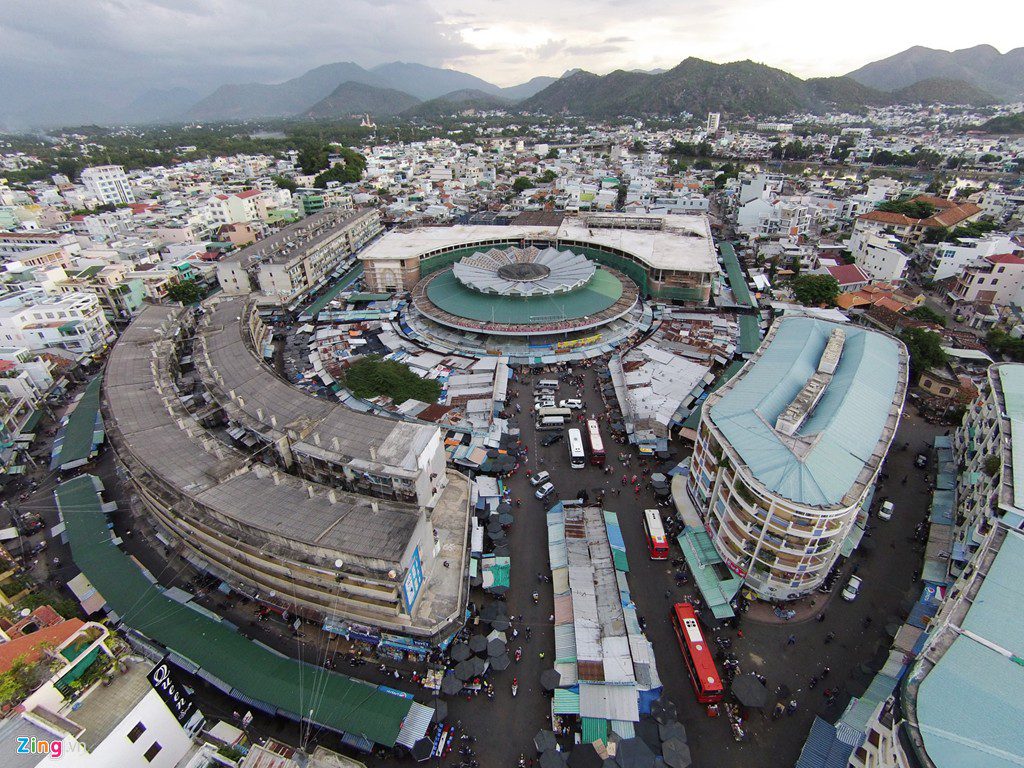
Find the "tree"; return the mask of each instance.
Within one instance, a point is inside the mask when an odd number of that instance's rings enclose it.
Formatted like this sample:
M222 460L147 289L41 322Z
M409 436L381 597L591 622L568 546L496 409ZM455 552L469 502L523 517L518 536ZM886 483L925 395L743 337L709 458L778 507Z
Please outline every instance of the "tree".
M326 144L320 143L308 143L301 147L297 159L298 164L305 174L313 174L328 168L329 163L328 158L328 150Z
M539 185L549 184L557 178L558 173L551 169L547 169L544 173L537 177L536 182Z
M947 356L942 347L942 339L938 333L919 328L907 328L899 335L907 347L910 358L910 365L913 372L918 375L932 368L941 366L947 362Z
M933 323L944 327L946 323L946 317L942 314L934 310L930 307L922 304L906 314L911 317L927 322Z
M1001 356L1007 357L1014 361L1019 362L1024 361L1024 339L1014 338L1004 331L999 329L993 329L986 335L986 340L991 349Z
M793 289L794 295L798 301L806 306L834 305L836 299L839 294L839 282L830 275L800 275L793 281Z
M278 188L287 190L293 193L297 190L298 186L296 182L284 176L278 175L274 175L270 178Z
M337 154L341 157L341 162L335 164L318 175L314 181L314 185L319 188L327 187L328 182L335 181L342 183L352 183L357 182L362 178L366 165L365 157L351 149L343 148Z
M32 691L35 686L38 663L29 663L24 656L14 660L8 671L0 676L0 705L6 705L19 703Z
M638 139L633 142L631 149L631 152L635 154L641 154L646 151L646 147L644 143Z
M436 402L441 393L438 381L419 378L407 365L391 360L383 360L376 356L367 356L358 360L349 367L343 377L343 384L358 397L369 398L386 395L395 403L401 403L410 399L415 399L430 403Z
M902 214L910 218L917 219L924 219L930 217L936 210L934 206L924 201L903 200L885 201L879 205L876 210Z
M557 148L551 147L548 151L546 155L546 159L558 159L559 153Z
M167 292L168 299L184 304L194 304L203 298L203 292L194 280L185 280L170 287Z
M520 176L515 179L513 183L513 190L518 194L533 186L533 182L528 177Z

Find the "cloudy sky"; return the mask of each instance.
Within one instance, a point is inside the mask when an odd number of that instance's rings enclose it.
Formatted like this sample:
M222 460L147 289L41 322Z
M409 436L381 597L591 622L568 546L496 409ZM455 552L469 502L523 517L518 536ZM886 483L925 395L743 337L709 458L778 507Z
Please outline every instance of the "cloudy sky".
M804 76L841 74L914 45L953 49L987 42L1004 51L1022 44L1019 20L1008 19L1013 0L974 0L966 13L962 2L934 0L930 4L869 0L841 7L819 0L307 0L294 3L269 0L4 0L0 33L0 115L87 111L122 105L149 88L185 88L203 95L224 82L284 80L319 64L348 60L367 66L398 60L462 69L499 85L511 85L538 75L557 75L574 66L601 73L617 68L670 67L689 55L720 62L749 58Z

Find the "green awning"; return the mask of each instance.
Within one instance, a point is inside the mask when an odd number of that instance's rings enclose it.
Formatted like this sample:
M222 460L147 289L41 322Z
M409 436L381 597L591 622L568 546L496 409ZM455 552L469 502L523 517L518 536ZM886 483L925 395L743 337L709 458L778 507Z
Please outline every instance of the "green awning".
M571 714L578 715L580 711L579 693L566 689L559 688L554 691L552 710L553 714Z
M613 561L615 569L622 572L629 572L629 566L625 551L617 549L612 549Z
M599 740L606 743L608 736L608 721L602 718L583 717L581 730L582 732L581 739L582 743L592 743Z

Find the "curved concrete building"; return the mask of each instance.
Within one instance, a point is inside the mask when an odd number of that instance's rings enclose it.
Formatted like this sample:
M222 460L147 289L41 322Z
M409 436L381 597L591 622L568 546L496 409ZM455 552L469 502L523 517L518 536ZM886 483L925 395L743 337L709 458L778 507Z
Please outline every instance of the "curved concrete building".
M908 357L904 345L895 338L871 330L804 317L777 320L757 352L736 377L706 399L686 487L719 554L731 570L744 579L745 585L764 599L792 599L808 594L820 585L837 560L875 482L898 425L908 379Z
M335 625L370 626L431 640L441 639L462 623L467 595L468 479L446 467L438 428L352 412L337 404L320 401L280 380L257 356L266 333L250 303L244 297L216 302L204 310L152 306L141 312L114 347L106 367L103 405L108 435L134 491L151 515L161 539L200 569L221 578L231 588L277 609Z

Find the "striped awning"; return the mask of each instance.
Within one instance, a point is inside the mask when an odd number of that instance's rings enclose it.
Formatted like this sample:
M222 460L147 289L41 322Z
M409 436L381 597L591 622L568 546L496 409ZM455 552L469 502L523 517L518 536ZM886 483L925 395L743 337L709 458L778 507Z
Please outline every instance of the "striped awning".
M433 708L414 702L403 721L395 742L411 749L415 742L425 737L434 712Z
M579 694L567 689L558 688L554 692L552 711L555 714L579 714Z

